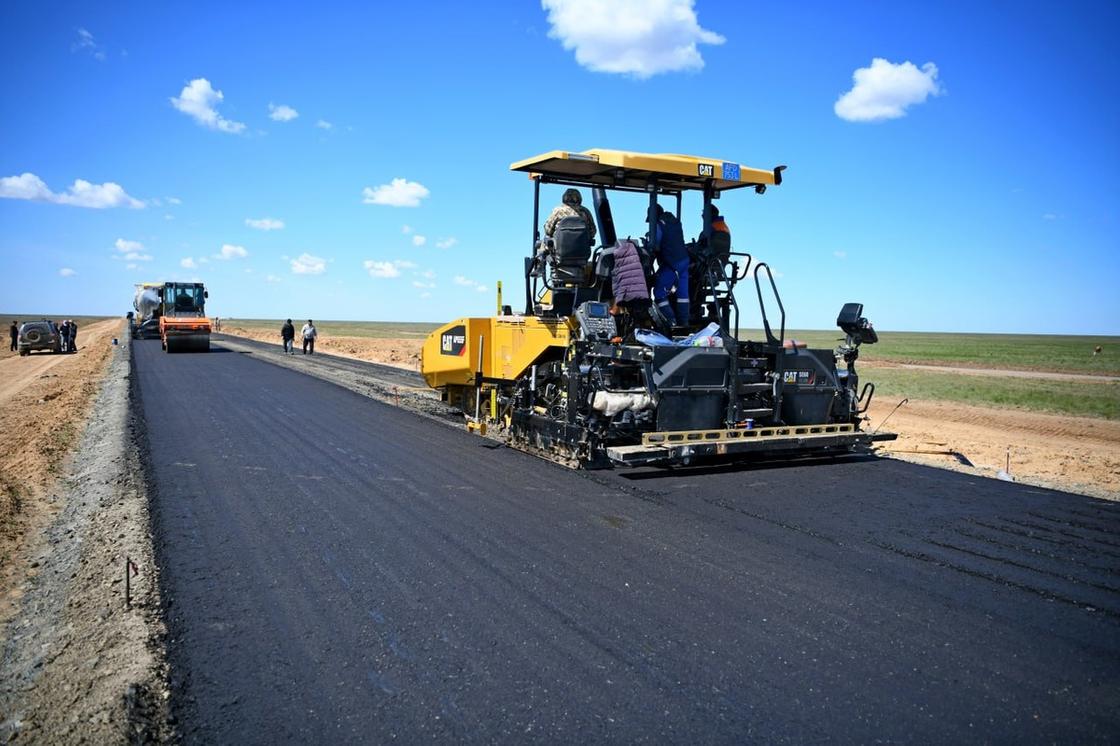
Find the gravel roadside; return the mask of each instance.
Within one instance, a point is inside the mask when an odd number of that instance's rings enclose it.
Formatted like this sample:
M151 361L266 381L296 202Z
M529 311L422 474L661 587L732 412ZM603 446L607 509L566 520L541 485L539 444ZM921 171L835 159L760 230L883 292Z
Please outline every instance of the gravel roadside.
M46 530L44 540L30 553L31 574L24 584L21 606L4 630L0 677L0 741L56 743L127 743L166 741L174 736L167 721L167 673L163 650L165 630L160 614L158 574L153 555L147 497L142 469L142 428L132 418L130 403L130 347L126 344L114 348L109 368L78 445L60 481L62 508ZM131 608L125 606L125 557L132 559Z

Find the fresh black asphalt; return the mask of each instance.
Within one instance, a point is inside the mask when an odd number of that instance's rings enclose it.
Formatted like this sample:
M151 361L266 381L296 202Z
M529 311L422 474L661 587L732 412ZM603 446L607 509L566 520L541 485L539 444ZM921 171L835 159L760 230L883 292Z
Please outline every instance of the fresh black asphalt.
M391 741L748 743L761 741L1082 742L1120 739L1120 504L886 460L869 459L708 470L573 472L241 352L166 356L155 341L134 342L135 389L147 428L153 517L168 624L174 714L186 743L387 742Z

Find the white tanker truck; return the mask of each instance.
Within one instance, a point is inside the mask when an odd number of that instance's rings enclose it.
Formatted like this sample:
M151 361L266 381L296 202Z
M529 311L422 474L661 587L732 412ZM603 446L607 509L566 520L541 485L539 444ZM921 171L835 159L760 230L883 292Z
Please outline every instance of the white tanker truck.
M160 337L159 318L162 301L161 293L164 283L141 283L136 285L136 289L133 303L135 312L131 325L131 333L133 338L146 339L156 339Z

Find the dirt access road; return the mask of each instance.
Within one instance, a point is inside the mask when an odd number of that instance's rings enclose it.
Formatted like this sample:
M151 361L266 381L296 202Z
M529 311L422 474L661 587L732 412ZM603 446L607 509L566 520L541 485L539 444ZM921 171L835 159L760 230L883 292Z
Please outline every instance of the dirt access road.
M154 341L133 346L140 408L153 429L149 460L152 509L169 631L173 708L187 743L257 741L518 740L803 741L828 739L1033 742L1107 740L1120 733L1120 545L1120 505L1095 499L968 476L891 460L865 459L756 468L592 473L572 472L265 360L264 351L167 356ZM309 358L284 362L309 369L320 361Z
M123 329L122 320L105 320L79 330L79 352L72 354L34 353L26 358L7 351L0 359L0 590L0 624L7 617L20 592L12 576L12 559L23 544L26 535L45 524L59 507L47 498L47 490L60 473L61 461L79 434L89 404L99 389L109 351L109 339Z
M3 603L0 628L0 743L144 743L167 738L161 619L159 615L158 574L152 555L147 500L130 418L130 345L110 346L109 337L125 332L123 319L88 326L77 355L0 359L6 397L0 407L4 492ZM122 573L126 557L131 561L131 605L126 604Z

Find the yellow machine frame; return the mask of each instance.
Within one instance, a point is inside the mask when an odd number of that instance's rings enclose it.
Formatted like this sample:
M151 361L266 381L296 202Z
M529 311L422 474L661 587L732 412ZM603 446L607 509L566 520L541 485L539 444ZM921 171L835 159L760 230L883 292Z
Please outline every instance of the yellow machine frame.
M448 402L461 406L467 402L462 398L466 391L495 380L512 381L525 374L534 363L546 356L549 350L563 351L568 347L572 330L571 321L566 318L544 318L532 316L511 315L509 316L460 318L439 328L427 338L421 352L421 371L428 385L433 388L446 390Z

